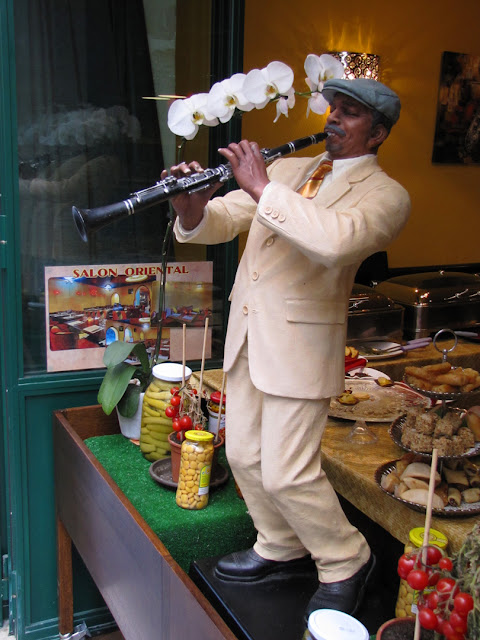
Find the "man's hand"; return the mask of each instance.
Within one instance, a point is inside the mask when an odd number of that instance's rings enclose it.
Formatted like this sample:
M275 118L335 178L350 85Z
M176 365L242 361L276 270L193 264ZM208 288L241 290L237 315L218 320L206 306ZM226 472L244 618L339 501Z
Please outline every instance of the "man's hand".
M182 228L188 231L194 229L202 221L204 208L214 192L218 190L223 184L217 183L208 188L192 193L185 192L171 198L172 205L178 215ZM177 178L187 177L195 173L203 172L203 169L198 162L194 161L188 164L184 163L171 167L170 174ZM161 174L161 180L165 179L169 174L165 169Z
M257 143L243 140L239 143L232 143L226 148L219 149L219 153L225 157L231 164L233 173L239 187L247 193L258 203L265 187L269 182L266 170L265 162Z

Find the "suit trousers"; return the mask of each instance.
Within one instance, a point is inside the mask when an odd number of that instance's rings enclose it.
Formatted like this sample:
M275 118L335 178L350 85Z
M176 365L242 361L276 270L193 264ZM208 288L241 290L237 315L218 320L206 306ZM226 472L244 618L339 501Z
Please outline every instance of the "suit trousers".
M264 558L284 562L310 553L316 564L320 582L335 582L349 578L369 560L370 552L367 542L361 533L349 523L321 466L321 440L328 416L329 399L311 400L288 398L266 394L255 388L250 378L246 343L227 376L226 454L236 481L242 493L257 531L257 540L253 549ZM279 371L272 371L272 376L281 375Z

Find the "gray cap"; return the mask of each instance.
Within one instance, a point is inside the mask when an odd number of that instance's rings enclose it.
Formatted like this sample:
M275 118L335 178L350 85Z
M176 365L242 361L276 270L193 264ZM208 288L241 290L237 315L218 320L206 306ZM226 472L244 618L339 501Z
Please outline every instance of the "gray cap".
M335 93L339 92L349 96L371 109L375 109L388 118L394 125L399 118L401 105L398 95L385 85L372 79L359 78L354 80L340 79L332 79L325 82L322 93L325 99L331 104L334 97Z

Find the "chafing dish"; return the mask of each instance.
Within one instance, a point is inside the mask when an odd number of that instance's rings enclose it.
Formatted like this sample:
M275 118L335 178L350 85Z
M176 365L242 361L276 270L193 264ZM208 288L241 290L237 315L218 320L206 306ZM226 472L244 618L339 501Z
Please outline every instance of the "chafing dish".
M409 274L391 278L382 282L375 287L376 291L390 297L405 308L404 321L404 337L408 339L427 336L443 328L456 329L480 328L480 276L472 274L459 272L437 271L414 274Z
M354 284L349 302L349 306L347 330L347 342L352 345L369 340L384 340L397 342L402 339L403 329L403 318L404 308L380 292L370 287L358 284Z

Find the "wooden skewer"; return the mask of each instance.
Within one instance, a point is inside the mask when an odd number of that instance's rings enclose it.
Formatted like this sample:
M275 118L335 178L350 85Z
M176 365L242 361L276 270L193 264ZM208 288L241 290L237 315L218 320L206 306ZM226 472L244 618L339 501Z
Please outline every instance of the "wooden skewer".
M222 382L220 396L220 400L219 411L217 427L217 434L219 434L221 425L222 409L224 394L225 385L226 379L226 374L227 373L223 372Z
M432 515L432 505L435 486L435 478L437 469L438 455L438 451L435 447L432 452L431 468L430 473L428 494L426 510L426 514L424 531L422 557L422 562L426 565L427 557L427 550L425 545L429 545L429 538ZM417 612L415 623L414 640L419 640L420 638L421 628Z
M203 344L201 364L200 378L199 387L199 405L202 396L203 382L203 377L205 361L206 341L207 341L208 329L209 320L208 316L205 320L205 327Z
M182 389L185 385L185 378L186 356L186 324L183 324L182 329Z

